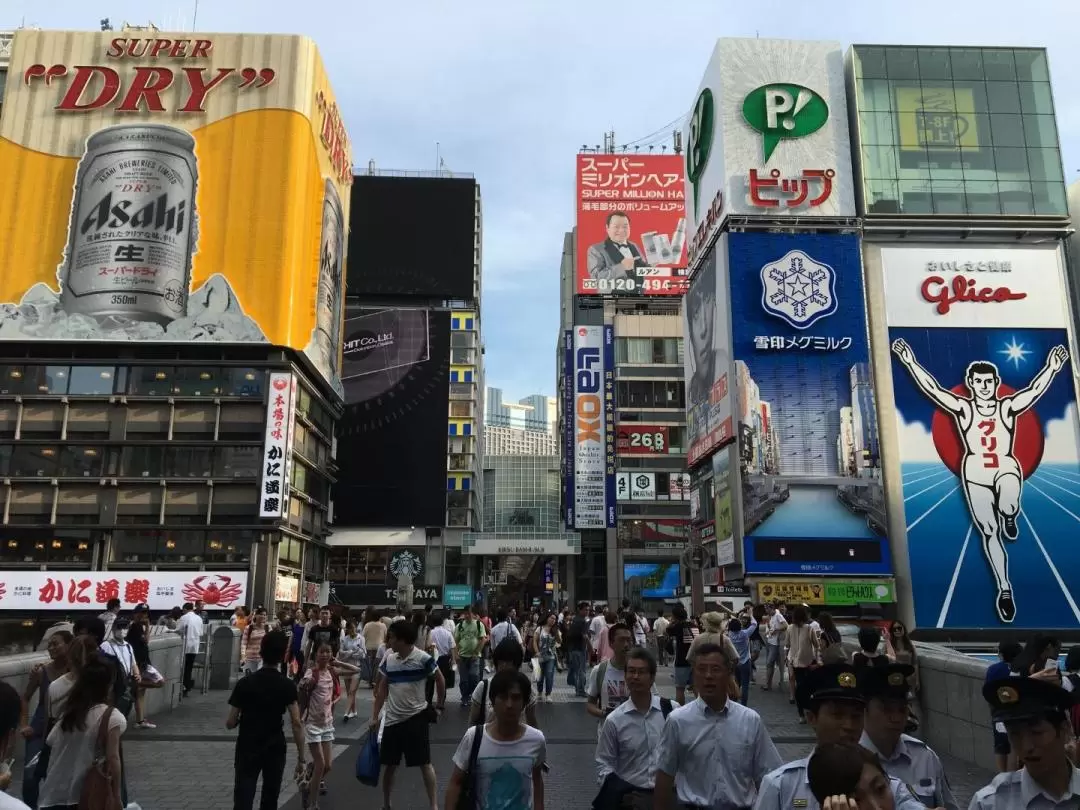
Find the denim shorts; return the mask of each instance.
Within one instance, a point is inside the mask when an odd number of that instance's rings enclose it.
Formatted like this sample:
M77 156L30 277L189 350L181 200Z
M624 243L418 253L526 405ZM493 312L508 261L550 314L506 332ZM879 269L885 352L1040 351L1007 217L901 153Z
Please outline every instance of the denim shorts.
M684 688L690 685L691 678L691 666L677 666L673 668L674 686Z
M332 725L324 727L308 723L305 726L305 735L307 744L315 744L329 742L333 742L335 738L335 731Z

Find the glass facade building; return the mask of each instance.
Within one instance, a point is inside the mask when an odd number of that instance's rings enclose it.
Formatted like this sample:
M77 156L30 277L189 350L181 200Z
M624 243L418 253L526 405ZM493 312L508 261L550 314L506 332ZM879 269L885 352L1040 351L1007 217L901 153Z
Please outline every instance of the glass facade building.
M854 45L848 55L849 112L857 148L853 152L860 178L859 193L860 212L866 216L925 215L979 217L1067 216L1064 181L1046 51L1033 48L928 47Z

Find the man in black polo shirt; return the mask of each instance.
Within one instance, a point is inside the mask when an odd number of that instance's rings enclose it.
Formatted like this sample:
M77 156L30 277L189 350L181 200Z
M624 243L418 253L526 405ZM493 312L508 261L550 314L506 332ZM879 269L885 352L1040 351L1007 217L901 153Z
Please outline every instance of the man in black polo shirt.
M252 810L258 778L264 777L259 810L276 810L285 768L287 746L282 725L282 714L289 713L293 737L297 750L297 774L306 772L305 738L294 683L279 670L289 646L289 637L279 631L271 631L263 637L260 648L262 668L238 681L229 700L231 709L225 726L230 729L239 727L235 755L234 810Z

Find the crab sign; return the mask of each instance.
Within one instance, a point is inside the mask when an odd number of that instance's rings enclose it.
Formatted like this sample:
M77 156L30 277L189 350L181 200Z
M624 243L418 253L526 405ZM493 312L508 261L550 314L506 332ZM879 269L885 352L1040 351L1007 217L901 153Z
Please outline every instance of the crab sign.
M233 582L230 576L198 576L191 582L184 585L182 593L185 600L193 602L201 601L208 607L228 608L243 594L244 588L241 583Z

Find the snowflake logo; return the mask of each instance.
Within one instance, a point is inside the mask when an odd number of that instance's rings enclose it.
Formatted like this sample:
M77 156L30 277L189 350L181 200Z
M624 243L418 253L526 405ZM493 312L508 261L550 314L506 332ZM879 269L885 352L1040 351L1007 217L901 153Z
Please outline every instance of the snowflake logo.
M783 258L765 265L761 270L762 290L762 306L766 312L783 320L796 329L807 329L819 320L833 314L838 307L835 292L835 271L829 266L819 262L800 250L789 251Z

